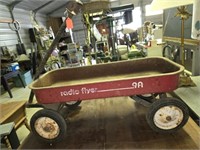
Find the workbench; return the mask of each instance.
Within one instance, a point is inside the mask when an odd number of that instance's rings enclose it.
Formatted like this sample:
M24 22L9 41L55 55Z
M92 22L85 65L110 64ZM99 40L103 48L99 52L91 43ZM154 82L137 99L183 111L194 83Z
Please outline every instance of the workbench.
M0 124L4 124L12 122L16 123L15 124L15 129L17 129L22 125L24 124L27 128L28 129L30 130L30 128L27 121L25 109L26 107L26 101L13 101L15 102L11 102L0 104L0 111L1 109L0 118Z
M119 97L117 98L111 98L101 99L93 101L83 101L79 107L73 111L68 109L64 110L66 115L65 117L69 124L68 128L67 126L68 133L64 140L58 143L52 144L54 145L47 144L36 139L32 133L27 137L20 147L20 149L200 149L200 129L194 121L190 118L186 125L176 133L169 134L165 134L157 133L152 130L147 123L145 114L148 108L141 105L137 103L128 97Z

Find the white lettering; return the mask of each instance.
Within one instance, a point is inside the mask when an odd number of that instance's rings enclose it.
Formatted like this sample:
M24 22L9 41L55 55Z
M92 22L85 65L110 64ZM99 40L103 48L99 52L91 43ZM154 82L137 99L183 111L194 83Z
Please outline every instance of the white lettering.
M141 81L137 82L133 82L132 84L132 87L137 88L143 88L144 86L143 82Z
M84 94L92 94L97 92L97 88L92 88L86 89L88 88L84 87L81 89L81 93Z
M71 89L68 91L66 91L60 92L61 96L68 96L75 95L79 95L80 91L79 93L79 90Z
M90 88L82 87L84 88L80 88L82 89L80 90L71 89L66 91L61 91L60 94L62 96L69 96L83 94L93 94L97 92L97 88Z

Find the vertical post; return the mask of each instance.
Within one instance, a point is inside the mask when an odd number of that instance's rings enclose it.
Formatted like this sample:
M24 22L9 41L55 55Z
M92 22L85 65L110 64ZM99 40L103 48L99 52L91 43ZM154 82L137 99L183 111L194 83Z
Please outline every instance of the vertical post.
M141 11L141 19L142 25L144 23L146 19L145 16L145 6L143 4L143 0L140 0L139 3L139 4Z
M111 43L112 51L112 55L115 56L116 54L115 42L113 30L113 20L111 19L107 20L109 21L109 29L110 33L109 34Z
M185 55L184 42L184 18L181 18L181 52L182 58L181 62L184 67L185 65Z

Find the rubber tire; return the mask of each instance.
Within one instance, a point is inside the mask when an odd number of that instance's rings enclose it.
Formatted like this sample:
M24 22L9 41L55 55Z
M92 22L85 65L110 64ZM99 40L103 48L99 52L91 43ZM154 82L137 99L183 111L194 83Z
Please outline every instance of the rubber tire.
M53 110L47 109L43 109L38 111L32 116L32 117L30 121L30 123L31 129L34 135L40 140L47 143L53 143L61 141L66 135L67 127L65 119L57 112ZM37 119L41 117L48 117L52 119L58 124L60 131L59 135L56 138L52 139L47 139L39 135L37 131L36 131L34 126Z
M178 62L178 57L180 54L180 49L178 48L176 48L173 53L174 57L173 61L176 62Z
M78 107L82 101L77 101L73 104L69 104L66 102L65 104L68 108L73 109L74 109ZM72 102L73 102L73 101L72 100Z
M175 62L179 61L177 59L179 55L180 51L179 48L174 49L173 50L171 46L168 45L164 47L162 51L162 56L168 58L173 61ZM166 56L166 52L167 50L169 54L170 52L171 57L170 58Z
M153 99L159 95L157 93L153 93L154 96L151 95L151 96L137 95L136 96L149 102L152 102Z
M161 133L172 133L178 130L184 126L187 122L189 117L189 112L188 108L185 103L184 104L181 100L174 98L164 98L161 100L155 101L150 107L146 116L147 121L150 127L155 131ZM161 107L168 106L170 105L173 105L181 109L183 113L183 119L181 123L176 127L171 129L165 130L160 128L156 126L153 119L155 114L159 108L160 109Z
M162 51L162 56L170 59L171 60L173 59L166 56L166 52L168 52L171 56L172 54L172 47L168 45L164 47Z

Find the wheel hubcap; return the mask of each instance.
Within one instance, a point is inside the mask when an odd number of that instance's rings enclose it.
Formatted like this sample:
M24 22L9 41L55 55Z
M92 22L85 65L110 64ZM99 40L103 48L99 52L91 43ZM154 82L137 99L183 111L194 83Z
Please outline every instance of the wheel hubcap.
M175 106L164 106L157 110L154 116L154 121L155 125L161 129L163 129L167 130L175 128L182 122L183 118L183 113L181 109Z
M59 134L60 130L58 124L55 122L56 121L48 117L41 117L37 119L35 123L35 129L38 134L42 137L48 139L52 139L56 138Z

